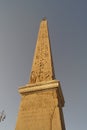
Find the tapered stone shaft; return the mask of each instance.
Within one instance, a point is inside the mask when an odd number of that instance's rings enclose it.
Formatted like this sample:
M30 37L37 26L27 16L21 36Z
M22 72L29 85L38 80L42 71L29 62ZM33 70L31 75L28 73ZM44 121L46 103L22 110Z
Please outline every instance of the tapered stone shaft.
M55 78L54 71L53 63L52 59L51 50L50 41L48 27L47 20L45 19L43 19L40 25L38 36L36 46L34 57L33 62L31 74L30 79L30 83L34 83L43 81L47 81L51 80Z

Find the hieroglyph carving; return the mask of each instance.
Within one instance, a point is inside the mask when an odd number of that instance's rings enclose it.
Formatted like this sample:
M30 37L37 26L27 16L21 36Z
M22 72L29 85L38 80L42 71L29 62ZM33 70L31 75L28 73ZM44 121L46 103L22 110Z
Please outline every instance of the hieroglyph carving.
M36 49L35 53L34 58L32 69L30 80L30 83L32 83L44 81L52 80L53 76L53 72L51 71L53 71L52 67L53 69L51 55L50 42L48 32L47 23L42 23L39 31L37 42Z

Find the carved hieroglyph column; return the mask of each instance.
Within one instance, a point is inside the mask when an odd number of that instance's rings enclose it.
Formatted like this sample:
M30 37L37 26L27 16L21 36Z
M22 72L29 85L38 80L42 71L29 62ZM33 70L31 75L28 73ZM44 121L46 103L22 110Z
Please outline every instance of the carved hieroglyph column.
M53 64L51 52L50 41L48 27L46 18L45 20L44 18L41 22L38 35L35 52L33 62L29 83L24 86L23 85L20 89L19 87L19 92L21 95L21 99L18 116L15 130L65 130L64 120L63 115L62 108L64 105L64 99L59 81L55 80L55 77Z

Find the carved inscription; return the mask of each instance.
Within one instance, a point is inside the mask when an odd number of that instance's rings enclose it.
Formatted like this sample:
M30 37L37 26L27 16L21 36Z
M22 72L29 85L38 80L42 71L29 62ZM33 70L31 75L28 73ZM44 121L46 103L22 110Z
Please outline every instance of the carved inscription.
M53 71L52 67L53 69L52 63L50 46L50 42L48 34L48 30L47 25L46 23L42 23L42 26L41 24L40 28L37 41L36 49L33 63L31 75L30 79L30 83L34 83L44 81L52 80L54 78L53 75Z

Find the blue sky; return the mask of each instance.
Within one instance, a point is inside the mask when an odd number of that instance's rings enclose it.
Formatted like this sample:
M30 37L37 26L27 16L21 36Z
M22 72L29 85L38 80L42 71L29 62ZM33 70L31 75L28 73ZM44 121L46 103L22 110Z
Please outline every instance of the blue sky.
M5 110L7 116L4 122L0 122L0 130L14 130L15 128L17 116L20 100L20 96L18 92L18 88L23 85L24 85L28 82L32 64L34 50L35 48L39 26L41 19L45 16L47 17L49 28L51 44L52 51L55 70L56 79L60 80L63 92L65 99L65 106L63 109L65 121L66 130L79 130L86 129L87 119L87 100L86 102L87 96L87 1L85 0L56 0L36 0L38 1L30 0L0 0L0 111Z

